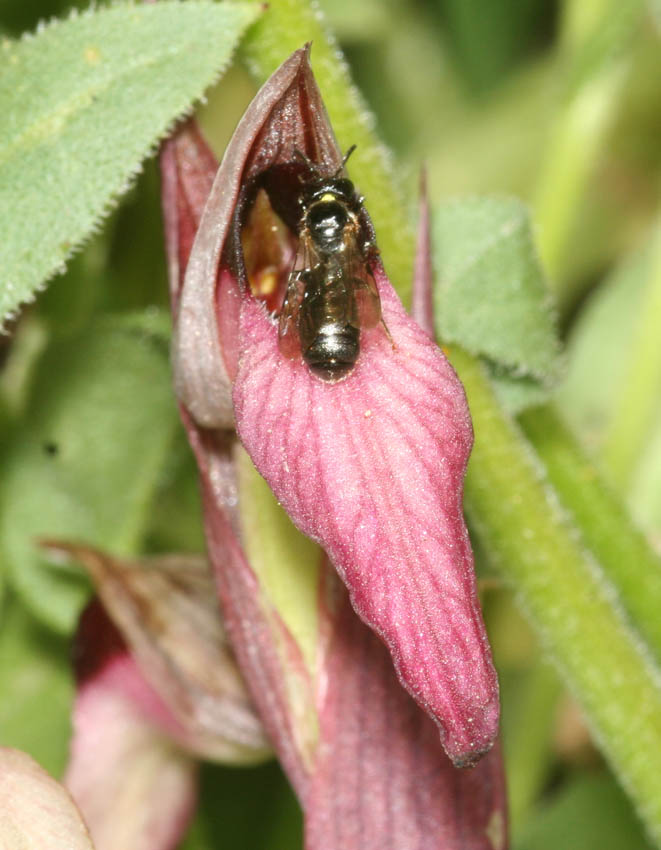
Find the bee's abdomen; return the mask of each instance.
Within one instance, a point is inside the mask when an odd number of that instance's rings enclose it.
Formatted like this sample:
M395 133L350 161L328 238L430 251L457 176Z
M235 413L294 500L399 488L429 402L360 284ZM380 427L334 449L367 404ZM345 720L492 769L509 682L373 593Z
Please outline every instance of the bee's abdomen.
M304 352L304 359L311 371L323 380L334 381L346 375L354 366L357 360L359 352L359 330L351 325L345 325L334 323L330 323L320 327L314 339Z

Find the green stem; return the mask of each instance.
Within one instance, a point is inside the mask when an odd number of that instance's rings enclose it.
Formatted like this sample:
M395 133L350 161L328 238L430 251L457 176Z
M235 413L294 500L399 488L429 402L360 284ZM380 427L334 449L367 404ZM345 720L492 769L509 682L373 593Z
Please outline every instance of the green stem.
M637 628L651 647L657 659L661 661L661 561L652 550L644 537L633 524L628 512L619 499L602 480L593 464L586 458L564 424L551 407L542 407L525 412L520 419L523 428L544 463L550 481L566 507L572 512L586 545L599 561L606 575L617 588L620 597Z
M652 255L648 283L632 348L626 356L628 361L627 380L623 382L619 400L605 440L604 461L614 481L622 490L626 491L636 470L636 464L649 436L659 404L661 387L661 224L657 224L657 228Z
M389 153L373 131L374 119L351 80L348 68L315 6L307 0L270 0L268 7L250 34L243 48L243 54L253 74L261 83L291 52L312 41L311 63L335 132L344 151L352 144L358 145L351 161L351 167L361 192L366 196L366 205L375 226L385 265L393 283L405 303L409 302L414 248L413 234L395 178Z
M610 587L596 563L586 553L543 476L535 456L514 423L503 412L478 361L463 351L453 349L452 360L466 388L475 426L476 440L466 480L466 510L495 563L517 590L530 617L584 711L594 733L655 839L661 846L661 773L651 753L661 752L661 686L658 673L640 640L630 629Z

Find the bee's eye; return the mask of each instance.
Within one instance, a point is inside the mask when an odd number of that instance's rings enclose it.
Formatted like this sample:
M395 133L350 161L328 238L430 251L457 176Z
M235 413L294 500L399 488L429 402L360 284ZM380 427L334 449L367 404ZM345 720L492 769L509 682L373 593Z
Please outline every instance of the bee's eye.
M347 198L351 198L355 191L355 188L351 180L347 178L338 178L336 181L335 186L337 193Z

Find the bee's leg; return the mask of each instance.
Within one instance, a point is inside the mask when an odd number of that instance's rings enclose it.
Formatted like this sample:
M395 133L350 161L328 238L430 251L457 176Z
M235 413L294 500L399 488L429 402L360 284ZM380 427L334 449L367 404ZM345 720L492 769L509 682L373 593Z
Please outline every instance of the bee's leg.
M309 159L309 158L304 152L297 148L294 148L293 153L296 158L300 159L303 164L309 169L316 178L320 178L321 174L317 165ZM305 182L305 175L299 175L300 182Z
M393 351L397 351L397 346L382 316L380 322L391 344Z

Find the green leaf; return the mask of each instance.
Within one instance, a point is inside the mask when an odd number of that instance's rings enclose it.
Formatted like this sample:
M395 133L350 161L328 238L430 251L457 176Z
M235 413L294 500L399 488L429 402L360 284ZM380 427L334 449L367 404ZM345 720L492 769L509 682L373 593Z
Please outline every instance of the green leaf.
M57 630L70 630L87 591L81 576L46 562L35 542L40 537L80 540L122 555L133 552L145 531L150 503L170 445L177 417L170 386L167 342L162 327L167 321L161 313L100 321L82 333L54 342L46 348L39 364L26 414L8 443L0 492L0 545L12 585L34 612Z
M500 401L509 412L518 412L539 404L546 400L549 394L549 387L540 382L537 378L529 376L519 376L498 365L486 361L485 365Z
M438 280L435 295L438 329L443 342L459 344L470 352L486 359L502 400L515 410L542 399L557 373L559 348L555 330L552 302L534 247L529 216L526 207L516 199L494 198L471 198L446 201L437 208L434 225L435 251Z
M63 772L67 756L73 686L69 662L69 643L39 625L14 597L3 605L0 641L0 745L18 748L27 752L52 774L57 777Z
M113 200L123 191L145 157L173 123L223 70L241 33L255 19L258 7L247 4L196 2L183 3L122 4L57 21L19 41L4 39L0 44L0 212L1 229L0 264L3 274L0 292L0 319L10 315L59 269L97 225Z

